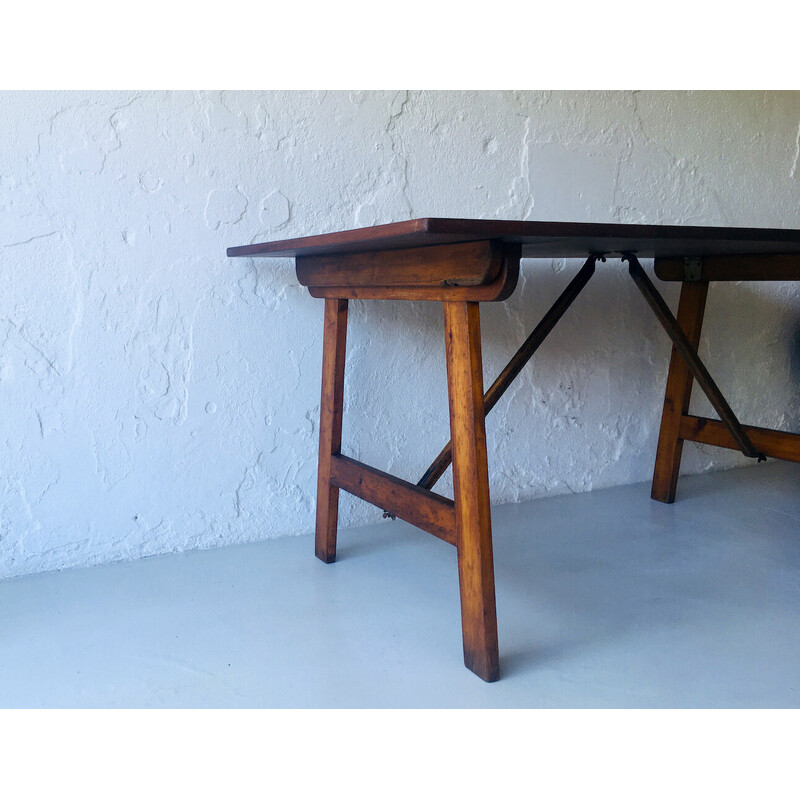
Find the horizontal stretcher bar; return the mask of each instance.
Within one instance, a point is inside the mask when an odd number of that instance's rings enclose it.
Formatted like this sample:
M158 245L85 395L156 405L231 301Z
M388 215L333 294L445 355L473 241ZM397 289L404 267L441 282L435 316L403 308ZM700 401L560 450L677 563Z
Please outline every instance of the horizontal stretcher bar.
M519 276L520 248L518 244L506 244L489 241L479 241L375 252L296 257L297 278L313 297L345 299L391 299L441 301L445 300L487 302L505 299L514 291Z
M447 498L342 455L333 455L331 462L331 484L387 511L391 514L451 544L456 544L454 502Z
M788 461L800 462L800 434L785 432L769 429L743 425L745 431L755 447L767 456ZM679 437L685 440L737 450L739 446L725 425L717 420L689 415L683 415L680 422Z

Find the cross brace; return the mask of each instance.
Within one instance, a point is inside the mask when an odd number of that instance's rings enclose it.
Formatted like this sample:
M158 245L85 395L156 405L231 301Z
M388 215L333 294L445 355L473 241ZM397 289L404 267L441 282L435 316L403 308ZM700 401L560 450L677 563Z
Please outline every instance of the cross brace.
M697 353L663 299L644 271L634 254L624 253L621 260L628 262L630 275L669 336L688 368L703 390L739 449L745 456L764 461L767 457L754 446L748 434L730 407ZM602 255L592 255L514 355L484 395L485 414L489 413L517 377L594 274L597 259L606 260ZM452 443L448 442L417 483L418 487L430 490L449 467L452 460ZM389 511L384 511L384 516L395 516Z
M484 405L486 415L491 411L544 341L564 314L584 288L594 273L596 261L602 256L591 255L580 270L511 359L484 396ZM448 442L423 475L416 485L426 489L431 489L447 469L452 460L452 441Z
M689 340L663 299L644 271L635 255L626 252L621 258L628 262L630 275L659 321L666 331L684 362L706 395L740 449L745 456L765 461L767 456L757 450L699 357L696 349Z

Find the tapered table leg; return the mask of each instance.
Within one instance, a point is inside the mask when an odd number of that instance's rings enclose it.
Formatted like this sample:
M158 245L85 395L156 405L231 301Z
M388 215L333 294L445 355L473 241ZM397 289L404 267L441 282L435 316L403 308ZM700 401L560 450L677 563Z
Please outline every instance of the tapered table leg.
M485 681L498 680L499 666L487 457L479 311L478 303L446 301L444 305L445 334L451 437L453 448L453 476L464 657L466 666Z
M679 435L681 417L688 413L693 382L693 375L677 350L673 345L664 402L651 493L653 499L666 503L674 503L682 453L683 441ZM708 282L682 282L677 321L694 349L698 348L708 289Z
M315 546L316 556L326 563L334 563L336 556L339 488L331 484L331 456L340 453L341 444L347 315L348 303L347 299L325 299L323 347L321 402L320 406L319 445Z

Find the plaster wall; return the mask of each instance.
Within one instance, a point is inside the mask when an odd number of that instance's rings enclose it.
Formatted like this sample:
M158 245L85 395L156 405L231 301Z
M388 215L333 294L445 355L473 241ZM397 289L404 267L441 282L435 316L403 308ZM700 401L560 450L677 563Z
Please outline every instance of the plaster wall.
M800 227L800 93L703 93L395 92L4 92L0 101L0 577L308 532L313 529L322 309L296 282L291 260L227 260L226 246L424 216ZM607 262L487 421L493 503L501 503L650 479L670 346L619 262ZM351 304L343 449L345 453L415 481L448 437L441 309L437 305L355 302ZM744 422L800 431L800 293L796 284L741 285L712 285L701 354ZM485 381L489 383L573 275L579 261L525 261L519 287L508 303L483 306ZM750 463L736 453L692 445L685 447L684 471L698 472ZM379 520L381 511L343 494L339 524L345 527ZM659 284L675 308L678 287ZM712 414L704 399L696 396L692 411Z

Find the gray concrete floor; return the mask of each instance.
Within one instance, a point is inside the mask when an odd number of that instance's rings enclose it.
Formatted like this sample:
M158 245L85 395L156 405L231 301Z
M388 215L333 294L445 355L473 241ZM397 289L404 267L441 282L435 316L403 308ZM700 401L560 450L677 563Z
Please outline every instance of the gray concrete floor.
M462 667L455 549L400 522L340 532L339 562L326 566L313 557L313 538L305 536L14 579L0 582L0 707L798 707L800 692L800 466L772 464L681 479L678 502L669 507L649 500L649 486L642 484L494 508L495 558L502 674L499 683L485 684Z

